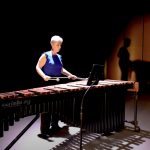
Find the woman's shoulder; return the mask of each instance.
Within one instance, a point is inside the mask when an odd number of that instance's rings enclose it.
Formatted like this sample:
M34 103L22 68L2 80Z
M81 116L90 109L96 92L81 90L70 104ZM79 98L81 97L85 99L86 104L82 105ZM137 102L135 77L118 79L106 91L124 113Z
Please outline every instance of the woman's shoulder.
M52 55L51 51L46 51L41 54L44 55L46 58L51 56Z
M57 54L57 56L62 57L62 55L61 54Z
M57 56L58 56L61 61L62 59L62 55L61 54L57 54Z
M43 53L43 54L48 55L52 54L51 53L51 51L46 51L44 52Z

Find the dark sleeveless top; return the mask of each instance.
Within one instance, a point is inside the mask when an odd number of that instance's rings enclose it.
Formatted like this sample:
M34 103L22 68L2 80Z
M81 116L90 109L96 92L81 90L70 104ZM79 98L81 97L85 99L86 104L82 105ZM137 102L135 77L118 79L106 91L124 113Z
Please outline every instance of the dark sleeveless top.
M56 77L54 76L58 77L62 75L61 72L63 66L62 61L62 59L61 55L58 54L54 55L53 56L52 51L47 51L46 53L45 51L46 58L46 62L42 69L45 74L51 76L52 76Z

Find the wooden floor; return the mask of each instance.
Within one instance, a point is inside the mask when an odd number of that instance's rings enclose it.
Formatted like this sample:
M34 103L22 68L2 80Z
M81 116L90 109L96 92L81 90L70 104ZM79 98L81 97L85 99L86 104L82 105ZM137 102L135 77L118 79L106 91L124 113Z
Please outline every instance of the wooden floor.
M39 128L40 124L40 118L37 119L31 126L19 139L15 144L10 147L7 147L18 134L18 133L24 129L26 125L33 120L35 116L31 116L23 118L18 122L15 122L15 126L10 126L9 131L4 131L4 137L0 137L0 150L8 149L15 150L71 150L78 150L80 146L80 128L68 126L64 123L60 121L59 124L62 128L58 133L51 137L41 137ZM135 132L132 124L128 123L125 123L126 128L119 132L115 132L110 134L106 136L96 133L83 133L82 148L86 150L116 150L120 149L133 150L149 150L150 146L150 96L149 92L144 94L139 94L138 101L138 110L137 114L138 124L140 128L140 132ZM127 95L126 106L126 111L125 115L127 121L132 121L134 116L134 102L131 95Z

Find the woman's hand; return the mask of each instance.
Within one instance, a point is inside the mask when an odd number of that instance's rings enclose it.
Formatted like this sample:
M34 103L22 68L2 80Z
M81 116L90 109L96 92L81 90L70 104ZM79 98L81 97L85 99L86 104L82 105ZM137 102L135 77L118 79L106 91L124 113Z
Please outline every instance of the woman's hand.
M43 77L44 81L48 81L52 78L51 77L46 75Z
M69 75L68 78L74 80L78 79L77 78L77 76L75 75Z

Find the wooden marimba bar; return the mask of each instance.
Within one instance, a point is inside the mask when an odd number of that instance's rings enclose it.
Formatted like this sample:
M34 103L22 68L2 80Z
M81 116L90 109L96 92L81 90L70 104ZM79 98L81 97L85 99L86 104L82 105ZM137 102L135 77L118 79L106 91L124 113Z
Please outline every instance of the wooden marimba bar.
M83 96L85 92L90 86L86 86L86 80L82 80L84 81L79 81L71 82L64 84L57 84L57 85L41 87L23 90L1 93L0 94L0 137L2 137L4 131L8 131L10 126L14 125L14 122L17 121L26 116L37 114L44 112L56 113L62 121L75 126L80 126L80 111L81 103ZM133 87L134 82L130 81L106 80L98 82L100 84L92 86L87 94L84 99L83 108L83 127L90 131L90 132L105 133L124 128L125 102L124 98L126 90Z

